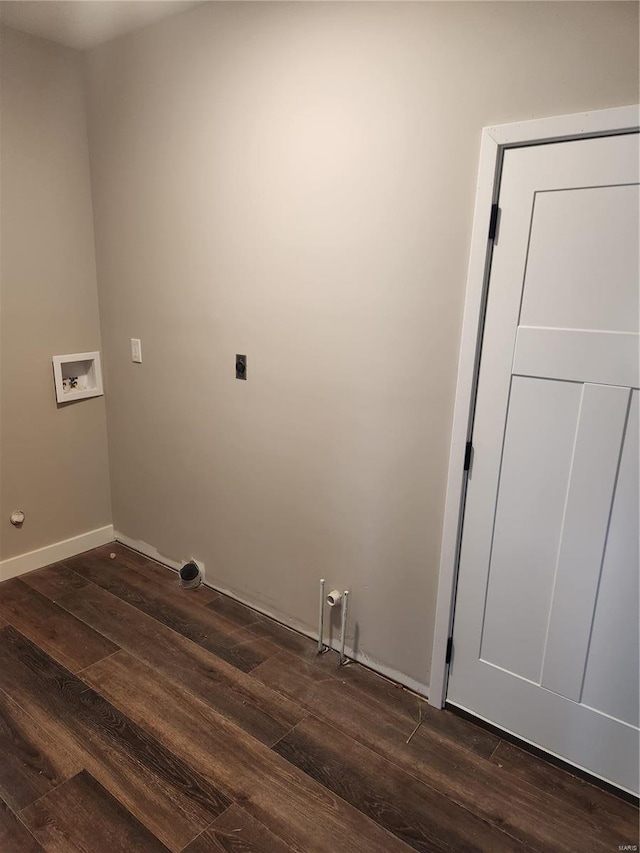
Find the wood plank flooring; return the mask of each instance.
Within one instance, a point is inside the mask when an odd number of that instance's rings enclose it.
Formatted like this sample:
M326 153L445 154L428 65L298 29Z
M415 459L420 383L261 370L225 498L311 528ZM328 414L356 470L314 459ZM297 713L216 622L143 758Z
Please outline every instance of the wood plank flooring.
M638 845L638 810L627 802L529 754L449 711L436 711L414 695L354 663L339 670L334 652L317 657L312 641L207 588L186 592L179 589L175 573L120 545L113 544L0 584L0 853L121 853L167 851L190 853L432 853L564 853L617 851L621 845ZM423 722L409 744L405 743L421 713Z

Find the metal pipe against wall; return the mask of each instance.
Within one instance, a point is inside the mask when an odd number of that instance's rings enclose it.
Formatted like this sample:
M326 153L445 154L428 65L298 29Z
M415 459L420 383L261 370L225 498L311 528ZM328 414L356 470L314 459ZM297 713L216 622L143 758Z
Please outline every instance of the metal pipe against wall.
M325 580L321 578L320 583L319 615L318 641L317 646L317 653L320 654L324 651L323 637L324 615L325 593Z
M340 653L339 666L343 666L347 662L345 655L345 649L346 633L349 598L349 591L345 590L343 598L342 609L342 617L340 643Z

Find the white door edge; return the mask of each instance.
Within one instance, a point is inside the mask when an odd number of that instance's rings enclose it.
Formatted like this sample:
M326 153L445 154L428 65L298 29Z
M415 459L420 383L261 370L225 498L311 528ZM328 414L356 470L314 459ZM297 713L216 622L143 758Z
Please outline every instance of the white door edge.
M462 517L466 483L464 468L465 448L469 433L481 337L485 295L493 244L488 238L492 204L497 200L503 152L507 148L640 131L640 105L630 105L609 109L579 113L486 127L482 131L481 145L473 225L451 437L443 527L429 689L429 704L439 708L444 707L448 679L447 646L452 630Z

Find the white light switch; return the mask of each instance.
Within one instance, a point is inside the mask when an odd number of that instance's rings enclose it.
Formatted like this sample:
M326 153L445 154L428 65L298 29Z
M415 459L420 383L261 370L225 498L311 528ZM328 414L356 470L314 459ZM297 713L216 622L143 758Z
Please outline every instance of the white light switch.
M142 363L141 340L132 338L131 341L131 358L134 363Z

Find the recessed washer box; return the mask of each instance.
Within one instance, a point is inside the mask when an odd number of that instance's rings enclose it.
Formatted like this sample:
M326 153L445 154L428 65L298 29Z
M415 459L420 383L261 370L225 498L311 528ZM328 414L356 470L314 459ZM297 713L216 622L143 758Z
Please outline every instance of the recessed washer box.
M64 355L52 356L57 402L66 402L103 395L103 387L100 356L100 352L88 352Z

